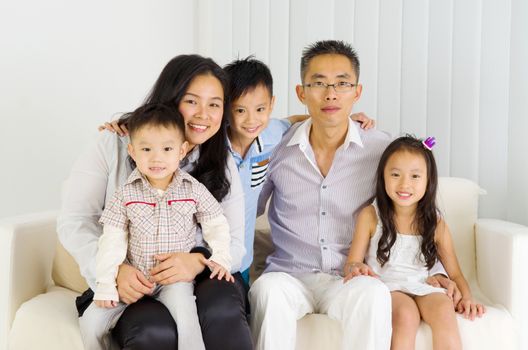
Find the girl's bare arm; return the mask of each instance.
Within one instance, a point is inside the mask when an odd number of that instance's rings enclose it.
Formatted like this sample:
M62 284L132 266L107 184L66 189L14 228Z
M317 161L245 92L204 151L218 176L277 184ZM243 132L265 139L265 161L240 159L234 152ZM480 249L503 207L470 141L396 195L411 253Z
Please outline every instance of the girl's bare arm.
M435 234L435 240L438 250L439 258L444 266L449 276L457 285L462 295L462 298L457 306L457 311L464 314L465 317L473 320L476 316L481 317L485 310L484 306L475 302L471 293L470 287L462 273L460 266L457 259L452 238L449 228L443 219L440 219Z
M364 263L365 256L369 245L371 236L373 235L377 224L377 217L374 207L371 205L362 210L358 216L351 246L344 268L344 282L345 282L358 275L367 275L376 276L374 272Z

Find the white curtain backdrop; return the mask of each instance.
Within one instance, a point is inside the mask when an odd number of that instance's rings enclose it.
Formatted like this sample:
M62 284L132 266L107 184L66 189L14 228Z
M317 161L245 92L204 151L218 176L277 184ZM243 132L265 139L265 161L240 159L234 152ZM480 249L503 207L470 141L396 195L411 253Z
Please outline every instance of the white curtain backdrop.
M0 132L2 200L0 206L0 217L59 208L59 188L76 157L96 136L95 126L118 113L133 109L141 102L165 63L174 55L193 52L212 57L222 66L235 58L252 54L270 65L275 81L276 106L274 118L305 112L295 95L294 88L299 82L299 61L303 47L319 39L340 39L350 42L358 51L361 62L361 81L364 93L356 108L377 120L378 127L396 136L408 132L419 136L434 135L437 139L435 153L441 175L463 177L476 181L488 194L481 198L480 215L528 224L528 160L525 141L528 127L528 0L234 0L159 1L121 0L109 2L100 0L84 3L61 0L25 1L0 3L0 33L3 45L0 60L0 106L2 125Z
M275 0L201 0L196 3L198 52L215 58L222 65L235 58L252 54L270 65L275 81L276 106L275 117L305 112L303 106L297 101L294 88L299 82L299 64L302 48L319 39L338 39L350 42L358 51L361 63L360 80L364 87L362 97L355 109L377 119L378 127L396 136L407 132L419 136L434 135L437 139L435 153L441 175L470 178L488 192L481 199L480 215L528 224L528 159L524 140L528 130L528 2L523 0Z

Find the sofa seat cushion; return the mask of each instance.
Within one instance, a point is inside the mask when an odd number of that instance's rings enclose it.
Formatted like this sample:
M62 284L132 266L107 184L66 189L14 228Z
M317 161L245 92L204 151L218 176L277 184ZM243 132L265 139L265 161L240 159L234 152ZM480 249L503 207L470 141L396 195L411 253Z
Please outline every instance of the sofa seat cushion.
M493 307L487 307L487 312L482 318L471 321L465 319L461 316L457 314L458 326L461 334L463 349L476 350L516 349L516 336L514 322L509 313L502 309ZM298 321L296 349L341 349L342 330L339 322L333 320L322 314L309 314ZM418 330L416 341L416 349L425 350L432 350L432 333L430 328L426 323L422 322Z
M61 287L51 287L47 293L39 295L23 304L17 312L10 336L10 349L59 349L82 350L83 348L74 300L79 294ZM515 330L513 320L509 314L502 309L494 307L488 307L485 316L472 322L461 317L457 317L464 349L515 349ZM332 320L325 315L317 314L310 314L299 320L297 334L297 349L339 349L341 344L342 332L339 322ZM422 322L417 335L416 348L426 350L432 349L432 340L430 327Z
M41 294L26 302L18 309L10 332L9 341L9 349L15 350L30 349L57 349L82 350L83 347L75 303L75 299L79 294L70 290L60 287L53 286L46 293Z
M296 348L297 350L316 349L341 349L342 335L342 329L340 324L338 321L331 319L326 315L322 314L308 314L297 322L297 333Z

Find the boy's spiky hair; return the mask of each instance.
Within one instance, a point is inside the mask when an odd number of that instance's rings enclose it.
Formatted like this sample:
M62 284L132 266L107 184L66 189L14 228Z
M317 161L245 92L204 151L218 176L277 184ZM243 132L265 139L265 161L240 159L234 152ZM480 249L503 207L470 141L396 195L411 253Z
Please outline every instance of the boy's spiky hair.
M266 64L255 58L251 55L243 59L238 59L230 63L224 67L225 72L228 74L230 81L229 97L232 102L246 93L253 90L259 86L264 86L268 91L271 98L273 95L273 79L270 70Z
M127 127L131 140L137 131L146 126L154 126L173 127L180 133L183 140L185 137L185 126L183 118L177 107L172 104L154 103L144 105L132 112L127 117Z
M353 69L356 75L356 78L359 79L360 69L360 62L357 54L351 45L343 41L337 40L324 40L322 41L318 41L308 46L303 50L300 67L301 76L301 80L304 84L305 75L310 61L316 56L328 54L336 54L346 56L350 61Z

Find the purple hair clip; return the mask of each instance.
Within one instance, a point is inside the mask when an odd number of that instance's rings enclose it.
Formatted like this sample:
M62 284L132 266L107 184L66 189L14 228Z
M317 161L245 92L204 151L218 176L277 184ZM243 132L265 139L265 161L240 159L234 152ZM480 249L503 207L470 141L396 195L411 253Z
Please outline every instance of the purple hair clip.
M428 150L432 150L432 149L436 143L435 137L427 137L422 143L426 149L427 148Z

